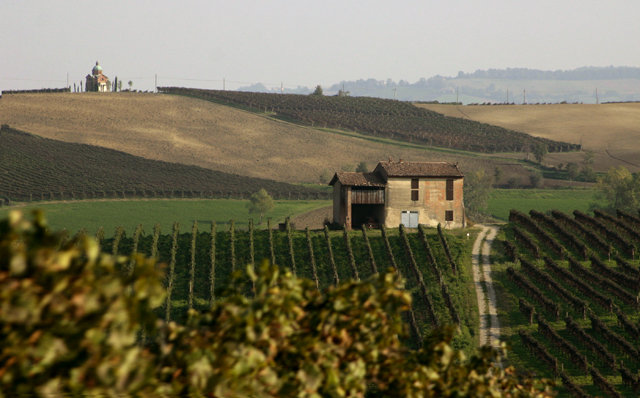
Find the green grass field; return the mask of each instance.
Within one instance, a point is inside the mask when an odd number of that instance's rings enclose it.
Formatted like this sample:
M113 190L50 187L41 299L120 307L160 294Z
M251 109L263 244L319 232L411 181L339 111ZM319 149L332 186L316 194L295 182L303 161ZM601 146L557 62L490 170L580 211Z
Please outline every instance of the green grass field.
M247 228L249 218L253 218L257 224L259 218L257 214L249 215L246 205L249 201L230 199L209 199L205 200L137 200L83 201L59 203L55 202L35 203L16 208L26 212L39 208L45 211L51 227L55 230L66 229L73 232L85 227L91 234L102 226L108 237L117 226L122 225L126 231L133 231L139 222L149 229L158 222L164 231L169 231L173 222L178 221L183 226L191 225L194 220L207 224L211 221L216 221L220 230L230 219L235 219L237 228L243 229ZM576 209L585 212L594 200L595 190L500 189L492 191L487 210L497 219L507 221L509 210L514 209L527 213L532 209L543 211L554 209L569 213ZM271 217L274 223L283 222L286 217L290 217L331 204L330 201L315 200L309 201L283 201L276 201L275 210L264 217ZM0 211L0 218L4 217L8 211L15 207L2 207Z
M154 225L159 223L164 233L169 233L174 222L180 222L182 229L189 228L194 220L208 224L215 220L220 231L232 219L236 219L236 228L245 230L251 217L257 225L260 214L249 214L246 206L249 200L219 199L207 200L124 200L102 201L85 201L61 203L38 203L15 208L27 213L35 209L44 210L52 230L66 229L73 233L85 227L90 233L94 233L102 226L107 236L112 236L116 227L122 225L128 233L132 234L138 224L142 223L147 233L151 232ZM264 225L267 217L271 217L274 223L283 222L285 218L329 205L329 201L314 200L310 201L291 201L284 200L275 202L275 209L265 215ZM12 207L2 207L0 211L0 218L4 218Z
M576 209L586 213L591 203L595 202L594 195L596 190L556 190L534 189L513 189L509 190L504 189L500 190L493 190L488 201L488 212L498 219L507 221L510 209L515 209L528 214L531 209L543 212L550 210L558 210L570 214Z

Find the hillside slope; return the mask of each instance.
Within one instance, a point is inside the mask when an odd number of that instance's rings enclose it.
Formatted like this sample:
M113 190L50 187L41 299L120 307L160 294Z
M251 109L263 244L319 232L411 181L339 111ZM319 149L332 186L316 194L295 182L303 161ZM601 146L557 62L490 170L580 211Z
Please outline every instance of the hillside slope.
M527 106L460 106L421 104L417 106L450 116L468 119L525 132L534 136L580 144L587 150L593 150L597 153L595 169L603 171L612 166L623 165L633 172L640 171L640 167L634 167L624 161L632 163L640 166L640 103L621 103L615 104L584 105L580 104L563 104ZM580 161L579 154L567 154L562 157L568 161ZM624 160L617 160L612 157Z
M189 96L206 100L229 102L253 109L270 111L274 116L306 125L344 129L365 135L388 138L398 141L411 142L430 147L445 148L484 153L520 152L525 148L546 145L551 152L579 151L579 146L537 137L501 127L443 115L423 108L416 108L410 103L376 98L341 96L305 95L284 95L265 93L194 89L174 87L158 87L159 92Z
M520 165L509 160L501 160L414 148L409 145L388 144L354 136L334 134L277 121L248 112L209 102L180 96L139 93L69 93L65 94L39 94L5 95L0 104L0 123L6 123L15 128L46 137L74 143L81 143L106 147L149 159L193 165L225 172L286 182L317 182L321 173L339 171L364 161L371 167L390 156L410 161L438 161L459 162L464 172L480 169L492 170L499 165L503 168L505 179L512 175L526 175L527 171Z
M0 196L16 201L27 200L99 198L104 197L238 197L247 198L262 187L276 197L288 197L309 199L326 198L326 193L311 188L263 179L241 176L198 167L141 158L122 152L90 145L70 143L44 138L15 130L3 125L0 129Z

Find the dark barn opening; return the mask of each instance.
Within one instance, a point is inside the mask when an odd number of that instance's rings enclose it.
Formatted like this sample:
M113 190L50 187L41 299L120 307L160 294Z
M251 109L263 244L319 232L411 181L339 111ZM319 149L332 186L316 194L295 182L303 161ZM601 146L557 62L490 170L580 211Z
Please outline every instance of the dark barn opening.
M363 224L373 228L379 228L384 220L384 205L366 204L352 204L352 222L351 229L361 228Z
M352 205L351 212L352 219L351 228L361 228L362 224L377 228L384 222L384 189L373 187L360 187L356 188L352 188L351 195L351 201Z

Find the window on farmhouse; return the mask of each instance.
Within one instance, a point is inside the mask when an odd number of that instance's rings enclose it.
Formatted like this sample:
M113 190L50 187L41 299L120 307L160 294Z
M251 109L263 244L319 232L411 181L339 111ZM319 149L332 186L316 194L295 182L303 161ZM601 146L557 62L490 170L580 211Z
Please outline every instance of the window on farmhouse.
M418 201L419 199L419 179L411 179L411 200L414 201Z
M446 182L446 200L451 201L449 200L454 200L454 183L453 179L447 179Z
M453 211L449 210L447 211L445 211L445 221L454 221L454 216Z

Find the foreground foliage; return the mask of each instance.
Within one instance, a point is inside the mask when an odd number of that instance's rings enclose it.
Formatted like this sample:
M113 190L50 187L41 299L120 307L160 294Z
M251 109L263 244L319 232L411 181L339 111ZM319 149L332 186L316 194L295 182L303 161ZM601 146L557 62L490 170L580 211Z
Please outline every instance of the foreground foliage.
M473 396L550 397L548 383L517 375L512 368L502 369L491 364L500 352L486 346L470 359L450 347L454 331L447 328L435 330L425 341L424 348L413 352L401 343L408 337L400 315L412 305L410 295L400 289L403 281L394 273L378 274L363 282L346 282L319 293L312 282L263 263L258 271L236 272L222 299L201 313L191 310L184 326L155 319L151 310L162 303L165 293L153 262L141 256L130 258L100 254L97 244L87 236L79 236L58 248L61 237L48 233L41 214L30 223L15 211L0 224L0 396L70 394L161 396L185 395L226 397L361 396L406 396L410 397Z

